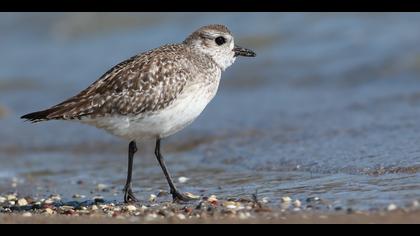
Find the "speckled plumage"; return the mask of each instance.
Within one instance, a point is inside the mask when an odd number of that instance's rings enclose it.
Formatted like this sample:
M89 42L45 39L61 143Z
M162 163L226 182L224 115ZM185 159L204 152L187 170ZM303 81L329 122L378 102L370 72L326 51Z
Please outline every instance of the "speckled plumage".
M216 94L222 72L236 60L233 51L234 43L230 32L224 25L210 25L201 28L189 35L182 43L166 45L135 56L117 65L108 71L89 87L73 97L44 111L33 113L23 117L34 122L49 120L79 120L84 123L94 125L118 136L130 139L139 139L143 137L165 137L179 131L194 120ZM214 44L213 37L224 35L230 39L228 46L220 47ZM171 120L157 115L166 109L172 113L166 114ZM165 129L148 129L150 125L169 126ZM146 120L151 117L161 124L158 124ZM170 127L172 120L175 127ZM178 116L189 116L185 118L176 117Z

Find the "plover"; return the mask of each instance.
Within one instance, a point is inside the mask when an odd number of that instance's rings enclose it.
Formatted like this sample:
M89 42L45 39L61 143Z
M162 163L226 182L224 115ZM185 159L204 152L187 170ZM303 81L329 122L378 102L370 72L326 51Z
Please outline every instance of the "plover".
M132 191L132 179L133 157L137 150L136 142L145 139L156 139L155 154L169 185L174 201L188 201L192 198L178 191L173 182L160 150L161 140L181 130L193 122L205 108L215 95L218 89L221 73L234 63L238 56L255 57L256 55L253 51L235 45L233 36L227 26L216 24L203 26L191 34L183 42L176 44L168 44L134 56L116 65L85 90L57 105L45 110L28 114L20 117L35 123L50 120L74 120L103 129L130 142L128 150L128 167L126 184L124 188L124 202L129 203L137 200Z

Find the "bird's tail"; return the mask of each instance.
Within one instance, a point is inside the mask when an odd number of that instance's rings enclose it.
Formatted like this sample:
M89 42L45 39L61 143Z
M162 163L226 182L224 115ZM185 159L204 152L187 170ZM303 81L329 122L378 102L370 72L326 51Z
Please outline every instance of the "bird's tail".
M21 119L24 119L33 123L37 123L38 122L50 120L49 115L56 111L56 109L52 108L51 109L47 109L42 111L35 112L27 114L21 117Z

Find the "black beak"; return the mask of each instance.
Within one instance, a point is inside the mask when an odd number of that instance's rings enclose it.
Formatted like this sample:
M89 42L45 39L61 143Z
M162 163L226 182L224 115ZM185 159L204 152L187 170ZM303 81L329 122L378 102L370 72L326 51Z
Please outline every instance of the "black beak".
M235 46L233 50L235 53L234 57L240 56L251 57L255 57L256 55L256 53L251 50L237 46Z

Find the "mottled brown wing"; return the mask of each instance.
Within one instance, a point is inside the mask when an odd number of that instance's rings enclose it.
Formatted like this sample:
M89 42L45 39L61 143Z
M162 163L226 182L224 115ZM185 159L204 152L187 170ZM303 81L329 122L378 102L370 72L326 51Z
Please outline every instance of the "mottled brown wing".
M167 54L157 53L153 56L153 51L148 53L139 55L131 58L119 64L111 69L89 87L77 95L47 110L33 113L21 117L35 122L54 119L80 119L86 116L96 117L111 114L119 114L123 115L136 114L163 109L171 103L183 89L190 75L187 69L180 67L179 61L182 58L177 58L176 54L171 54L171 50Z

